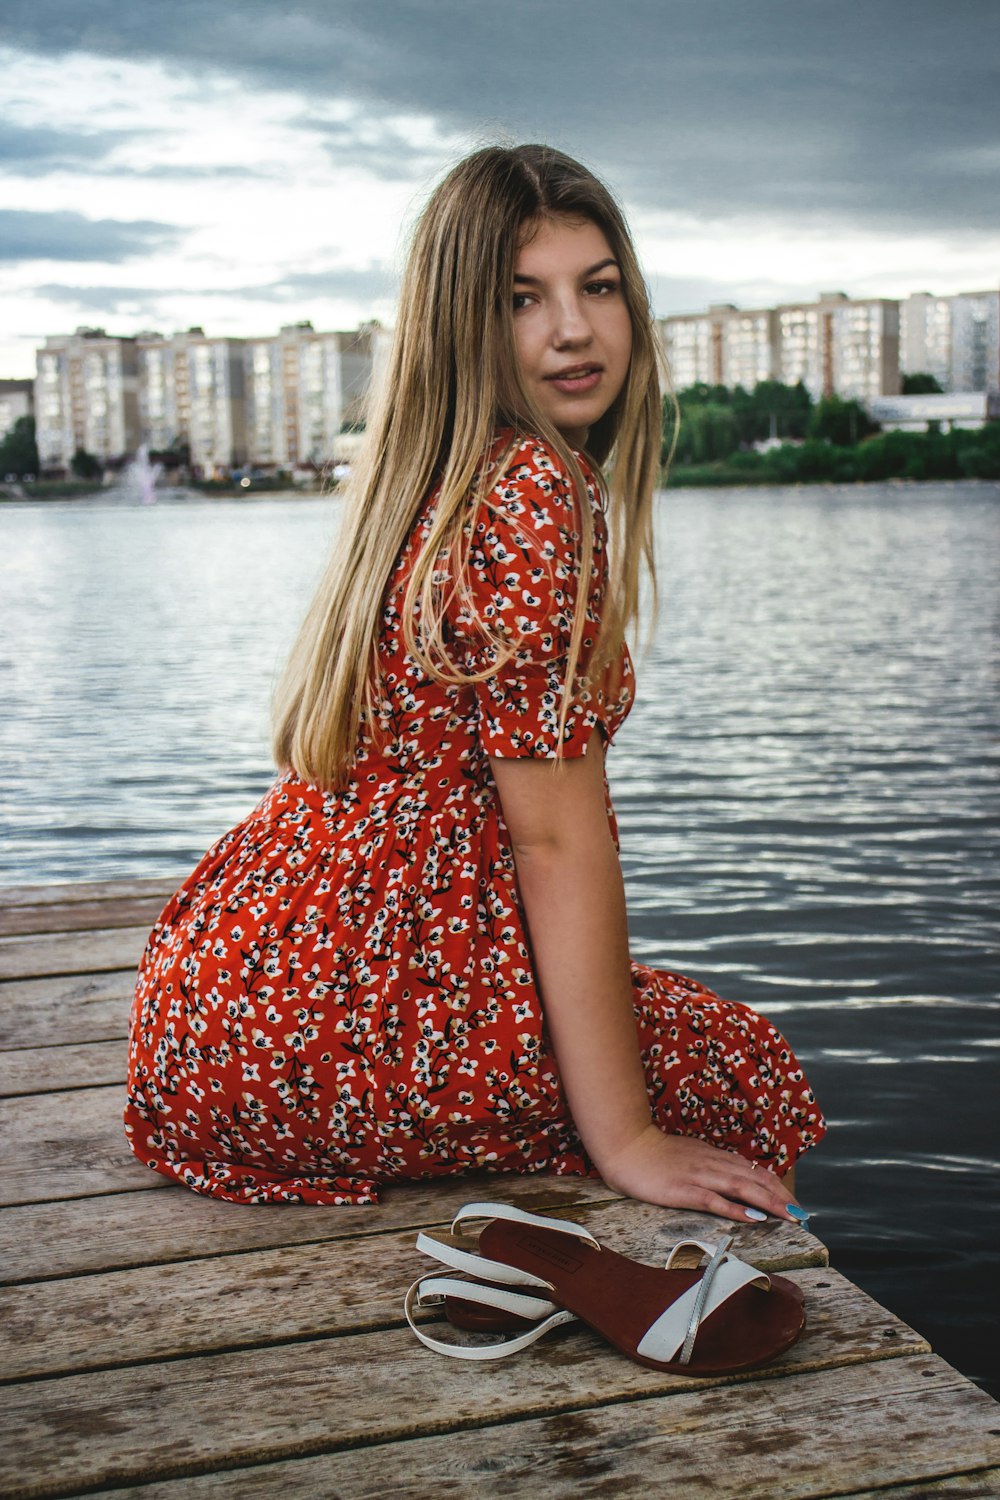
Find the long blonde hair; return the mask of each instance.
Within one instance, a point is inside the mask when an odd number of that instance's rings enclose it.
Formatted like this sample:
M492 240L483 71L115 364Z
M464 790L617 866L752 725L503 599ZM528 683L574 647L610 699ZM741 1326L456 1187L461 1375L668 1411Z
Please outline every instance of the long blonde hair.
M602 230L619 265L633 332L630 371L614 405L590 430L586 451L600 465L611 465L606 485L610 531L611 572L599 640L589 671L608 661L638 612L640 566L644 561L655 593L651 494L657 477L661 438L658 350L646 288L623 215L608 189L580 163L545 145L482 148L459 163L434 191L417 225L403 280L395 335L387 371L370 413L365 448L349 487L346 512L331 556L275 694L273 747L276 761L322 787L344 786L356 754L363 717L374 731L381 680L377 647L384 594L429 490L440 487L433 524L413 563L403 607L404 643L421 668L438 682L470 683L480 679L448 654L443 627L447 603L464 588L469 539L470 502L489 492L490 474L482 473L474 496L473 485L499 425L538 435L555 450L572 478L580 521L580 574L567 663L567 685L577 680L593 549L593 519L580 466L565 440L536 408L518 374L512 318L514 262L528 226L553 216L591 220ZM518 643L491 636L501 661ZM568 687L561 706L560 735L570 705ZM451 587L443 599L440 583L443 565Z

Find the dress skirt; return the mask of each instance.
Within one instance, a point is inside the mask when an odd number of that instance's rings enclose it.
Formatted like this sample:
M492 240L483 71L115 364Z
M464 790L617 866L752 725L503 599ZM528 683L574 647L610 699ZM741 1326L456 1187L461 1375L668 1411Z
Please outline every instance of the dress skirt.
M436 496L429 495L385 596L380 644L383 684L373 720L365 724L347 787L326 792L289 771L281 775L252 813L211 848L159 918L142 961L132 1014L125 1128L132 1152L154 1170L205 1194L237 1202L374 1203L382 1184L472 1171L586 1173L593 1171L569 1115L547 1032L509 838L490 765L491 758L582 754L595 733L609 746L632 701L634 682L627 648L605 676L573 694L566 724L559 728L568 638L580 575L576 500L568 477L543 443L506 433L488 458L499 470L488 501L469 515L470 585L450 624L452 643L472 671L489 662L499 622L516 646L483 681L455 686L430 679L406 653L401 630L402 597L412 560L431 523ZM664 1131L691 1135L783 1171L825 1132L816 1102L790 1046L767 1020L681 974L631 963L637 1029L653 1116ZM590 490L596 540L588 590L586 649L596 638L607 575L606 530L596 482ZM608 796L609 831L618 833Z

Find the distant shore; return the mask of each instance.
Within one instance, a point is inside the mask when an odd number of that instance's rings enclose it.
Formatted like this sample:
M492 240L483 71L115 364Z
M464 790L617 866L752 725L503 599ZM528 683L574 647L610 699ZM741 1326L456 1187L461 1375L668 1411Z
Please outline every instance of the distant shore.
M822 476L779 480L766 473L754 474L722 462L702 465L676 465L658 484L658 489L707 488L797 488L820 485L862 489L888 482L913 487L944 483L955 485L982 483L981 479L968 476L954 478L891 476L886 480L843 480ZM36 482L23 488L8 484L0 484L0 503L43 503L67 500L125 498L117 488L95 483L65 481ZM199 498L249 501L269 498L324 499L336 495L336 489L256 487L250 489L214 483L204 486L189 484L156 492L156 498L166 498L177 491Z
M132 498L123 486L103 484L99 481L56 480L52 481L37 481L27 484L0 483L0 502L17 503L87 499ZM154 501L169 494L180 492L203 498L252 500L271 497L324 498L336 493L336 487L299 486L256 483L250 487L213 481L204 483L188 482L182 485L158 487L154 492Z

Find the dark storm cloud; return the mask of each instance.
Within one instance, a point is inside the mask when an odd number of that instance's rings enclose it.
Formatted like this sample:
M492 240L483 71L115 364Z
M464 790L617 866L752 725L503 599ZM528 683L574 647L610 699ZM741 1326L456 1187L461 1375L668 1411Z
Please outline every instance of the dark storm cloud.
M6 28L13 44L50 55L78 51L225 70L255 83L356 103L377 119L388 113L419 112L471 137L544 138L584 156L606 173L632 205L687 210L700 217L747 216L855 227L949 230L995 227L997 162L1000 148L994 61L1000 41L1000 8L986 0L870 0L843 5L784 0L579 0L509 0L502 6L469 5L468 0L385 0L365 6L334 0L296 0L268 7L246 0L173 0L169 7L151 0L6 0ZM363 161L371 146L347 133L336 150ZM419 152L394 162L400 175L422 171Z
M37 211L0 209L0 260L10 263L35 260L116 263L172 245L177 240L177 231L167 224L148 220L126 221L110 219L90 219L81 214L67 211Z

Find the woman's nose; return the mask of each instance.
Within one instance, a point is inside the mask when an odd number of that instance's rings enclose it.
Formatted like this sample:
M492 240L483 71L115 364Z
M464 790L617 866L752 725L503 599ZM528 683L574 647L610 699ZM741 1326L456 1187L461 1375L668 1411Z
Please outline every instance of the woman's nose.
M555 309L553 330L554 340L557 347L576 346L590 342L592 330L585 311L575 298L560 302Z

